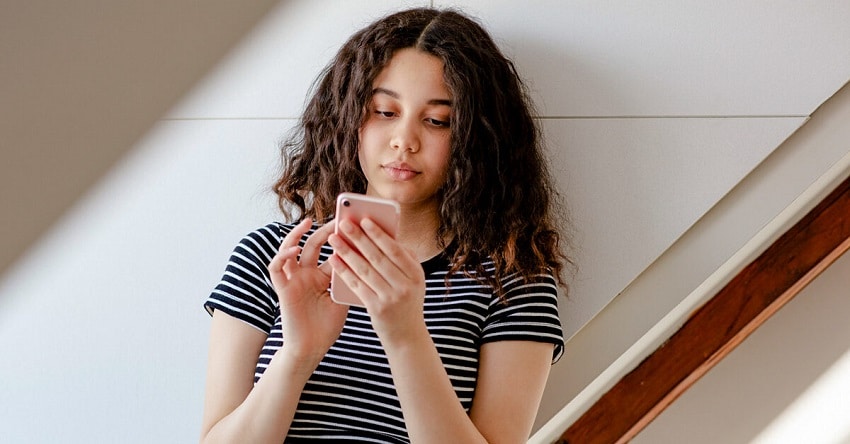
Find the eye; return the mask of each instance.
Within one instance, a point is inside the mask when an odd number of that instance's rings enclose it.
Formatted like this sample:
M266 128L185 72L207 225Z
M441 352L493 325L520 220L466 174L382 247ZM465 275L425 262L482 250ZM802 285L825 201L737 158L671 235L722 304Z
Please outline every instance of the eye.
M427 118L425 121L431 125L442 128L449 128L450 126L450 121L439 120L434 118Z
M377 109L373 112L377 115L384 118L390 118L395 117L396 113L391 111L381 110L377 110Z

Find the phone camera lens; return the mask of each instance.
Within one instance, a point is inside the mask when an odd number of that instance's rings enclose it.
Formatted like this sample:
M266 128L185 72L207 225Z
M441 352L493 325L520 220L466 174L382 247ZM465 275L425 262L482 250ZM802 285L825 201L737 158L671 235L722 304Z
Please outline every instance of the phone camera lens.
M343 200L343 203L342 201L343 206L348 207L350 206L350 201L348 200Z

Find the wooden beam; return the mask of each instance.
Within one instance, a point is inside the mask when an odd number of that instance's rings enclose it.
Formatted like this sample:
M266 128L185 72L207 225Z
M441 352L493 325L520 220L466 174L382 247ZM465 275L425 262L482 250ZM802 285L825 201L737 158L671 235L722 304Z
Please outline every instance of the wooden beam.
M812 210L741 271L711 299L691 315L687 322L662 345L608 391L562 434L557 443L585 444L626 442L636 435L678 397L800 291L850 247L850 178L847 178Z

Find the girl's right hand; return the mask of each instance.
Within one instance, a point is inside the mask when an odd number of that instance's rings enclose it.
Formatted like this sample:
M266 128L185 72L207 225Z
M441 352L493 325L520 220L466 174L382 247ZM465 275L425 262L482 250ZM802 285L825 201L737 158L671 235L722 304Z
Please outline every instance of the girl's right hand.
M303 248L298 246L299 241L312 225L312 221L307 218L293 228L283 240L277 253L268 266L270 276L279 300L282 326L283 344L281 351L293 358L315 367L338 337L341 331L347 314L348 306L335 303L331 300L328 290L331 271L329 262L317 266L320 248L327 240L334 227L334 223L327 223L314 232L308 239Z

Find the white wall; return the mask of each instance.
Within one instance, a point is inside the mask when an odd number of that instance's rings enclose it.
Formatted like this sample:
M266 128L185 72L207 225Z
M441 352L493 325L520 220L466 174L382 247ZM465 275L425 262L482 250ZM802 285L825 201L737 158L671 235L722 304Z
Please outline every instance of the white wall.
M254 34L139 143L135 150L0 282L0 429L10 442L182 442L196 440L199 424L209 321L200 304L217 281L231 248L245 232L276 218L273 198L266 190L276 165L276 144L297 116L311 81L346 35L400 2L374 0L363 2L284 2ZM538 101L559 183L572 208L581 270L561 314L568 335L577 332L794 131L814 109L850 78L850 29L843 25L850 16L847 2L825 1L814 6L785 1L767 4L731 2L594 2L526 1L518 14L515 2L453 1L481 18L529 80ZM559 387L570 385L569 365L557 365L541 414L541 422L567 401Z
M844 87L817 110L806 124L779 147L648 267L568 342L562 364L556 370L567 377L557 378L547 390L545 401L571 399L533 439L534 443L551 443L597 399L659 346L708 297L801 217L850 173L850 125L850 88ZM735 372L747 373L754 370L740 365L715 380L714 389L721 387L726 391L707 390L684 405L676 401L670 409L677 415L664 415L653 426L656 437L668 433L678 434L680 440L687 434L689 421L712 421L704 416L703 403L716 406L716 398L747 390ZM742 416L767 417L785 407L784 397L776 396L741 402L727 408ZM821 336L807 348L791 347L781 350L789 359L807 361L819 354L818 349L840 349L848 345L847 338ZM812 382L811 373L795 371L796 366L784 366L781 373L762 373L760 383L781 385L792 379L798 388ZM718 427L710 437L718 442L742 442L737 427ZM820 290L808 297L835 301L841 294L822 295ZM827 309L847 315L844 305L826 302ZM746 348L758 355L776 353L761 346ZM847 293L847 289L833 283L818 288ZM761 426L754 420L740 422L752 432ZM784 318L797 322L794 316ZM740 362L754 363L746 358Z

